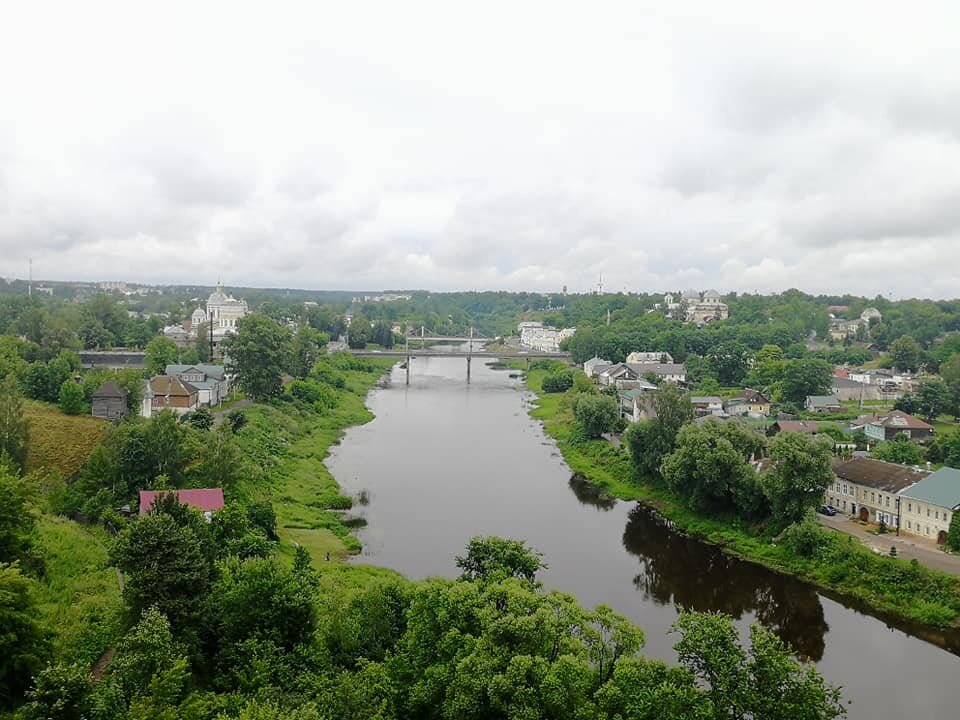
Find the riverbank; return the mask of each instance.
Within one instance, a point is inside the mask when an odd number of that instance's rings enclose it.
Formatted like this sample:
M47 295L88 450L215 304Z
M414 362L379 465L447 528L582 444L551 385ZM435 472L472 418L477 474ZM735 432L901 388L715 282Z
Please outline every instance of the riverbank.
M336 402L333 407L320 409L313 406L290 402L270 404L253 404L243 409L248 421L238 434L242 451L253 472L236 489L248 501L271 501L277 518L277 531L283 555L292 555L297 545L305 547L316 563L342 560L360 551L360 544L351 531L354 520L351 511L353 499L342 494L339 486L324 463L331 447L337 443L349 427L369 422L375 416L364 406L367 394L395 363L391 360L373 359L356 363L355 368L342 371L344 386L335 389Z
M798 578L844 597L853 599L876 612L939 628L960 627L960 579L922 567L919 563L878 556L848 537L821 531L818 549L812 557L801 557L757 528L750 527L735 518L711 518L692 513L663 488L635 480L632 465L627 451L604 440L573 442L574 419L568 398L562 394L541 393L541 382L547 371L533 370L526 374L526 387L538 396L529 415L542 422L546 434L553 438L570 468L607 493L624 500L635 500L655 509L683 532L720 547L727 553Z

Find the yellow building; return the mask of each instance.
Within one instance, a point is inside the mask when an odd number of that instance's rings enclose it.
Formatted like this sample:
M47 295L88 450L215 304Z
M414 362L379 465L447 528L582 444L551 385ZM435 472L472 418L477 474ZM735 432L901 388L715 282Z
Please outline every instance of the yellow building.
M901 493L901 531L934 540L939 544L945 543L953 513L960 510L960 470L944 467L929 475Z
M841 512L865 522L882 523L892 528L898 527L898 501L900 495L910 489L930 474L925 470L868 458L855 458L834 467L835 481L825 494L825 501Z

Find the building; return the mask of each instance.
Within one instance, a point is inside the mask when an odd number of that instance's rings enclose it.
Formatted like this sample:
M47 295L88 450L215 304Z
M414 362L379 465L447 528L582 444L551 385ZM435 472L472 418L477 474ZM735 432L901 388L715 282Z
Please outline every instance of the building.
M838 397L832 396L808 396L805 401L804 408L809 412L821 414L822 413L834 413L841 412L843 408Z
M562 341L574 335L576 328L559 329L551 326L544 326L542 322L530 321L518 323L518 333L521 345L542 352L557 352Z
M667 363L674 363L673 357L669 353L663 352L651 352L640 351L630 353L626 359L626 363L630 364Z
M171 493L176 496L181 504L192 507L202 512L206 520L210 523L213 514L225 506L222 488L204 488L202 489L167 490L159 490L155 491L143 490L139 492L139 514L143 516L148 514L153 507L158 498Z
M697 416L715 415L723 413L723 403L721 398L717 396L691 396L690 401Z
M92 394L92 415L98 417L110 420L120 420L128 413L127 400L127 393L113 381L108 381L102 385Z
M685 291L682 295L681 301L683 305L684 317L685 322L702 325L719 320L726 320L729 315L729 308L721 299L720 294L715 290L711 289L701 293L694 290Z
M199 391L188 382L181 380L178 376L164 375L158 375L149 380L149 390L152 397L151 406L151 414L155 413L165 409L169 409L178 414L183 414L195 410L198 405Z
M901 493L901 531L934 540L941 545L945 543L953 513L960 510L960 470L944 467L928 475Z
M909 438L920 443L925 443L934 433L934 427L902 411L894 410L866 424L863 429L867 437L876 441L888 441L893 439L898 435L905 435Z
M634 388L639 386L639 381L643 379L639 372L624 363L616 363L600 370L597 375L599 385L616 387L619 389L627 389Z
M728 399L724 407L727 413L733 415L769 415L771 410L771 404L769 399L764 396L761 392L753 389L744 389L732 398Z
M585 374L589 377L594 377L603 369L612 365L611 361L594 356L594 357L584 363L583 366Z
M628 363L627 366L634 370L638 375L643 376L652 375L662 382L668 382L676 384L682 384L686 382L686 370L684 364L655 362L657 363Z
M831 381L831 386L830 391L832 395L842 401L854 401L881 400L881 392L879 386L875 385L870 385L850 379L849 377L844 377L834 376Z
M798 421L794 420L779 420L771 426L774 434L781 432L796 432L817 435L819 432L819 427L817 421L803 420Z
M247 315L249 311L247 304L243 299L236 299L225 292L222 283L218 283L216 289L209 297L207 301L206 317L214 326L214 332L215 336L218 330L234 330L238 321Z
M895 528L898 524L897 500L900 494L929 475L926 470L869 458L855 458L834 467L836 479L833 485L826 490L825 501L834 507L864 522L873 522Z
M214 406L227 399L228 391L228 382L224 366L207 364L185 365L166 365L165 374L169 376L176 376L198 390L198 401L200 405Z
M641 379L637 387L619 391L619 398L622 417L630 421L635 422L656 417L656 412L652 401L657 387Z

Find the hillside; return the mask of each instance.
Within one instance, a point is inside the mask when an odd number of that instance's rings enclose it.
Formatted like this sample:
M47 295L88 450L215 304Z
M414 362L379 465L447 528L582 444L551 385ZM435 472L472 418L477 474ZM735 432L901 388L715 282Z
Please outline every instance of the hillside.
M25 404L25 414L30 423L30 437L28 459L28 470L44 467L58 469L67 479L79 471L92 451L102 439L110 425L107 421L87 415L68 416L53 406L28 400Z

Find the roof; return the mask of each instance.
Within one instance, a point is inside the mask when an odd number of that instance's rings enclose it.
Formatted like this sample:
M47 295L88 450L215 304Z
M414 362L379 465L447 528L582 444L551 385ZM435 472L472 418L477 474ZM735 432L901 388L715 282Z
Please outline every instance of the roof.
M760 391L748 388L741 391L733 398L730 400L739 400L750 403L755 403L766 404L770 402Z
M169 396L188 396L197 392L197 388L190 383L182 380L178 376L164 375L158 375L150 379L150 389L154 395Z
M628 363L628 367L642 375L650 373L658 375L685 375L686 371L684 364L670 363Z
M897 493L913 485L929 475L928 471L916 469L908 466L887 462L875 459L858 457L836 466L834 471L838 478L886 492Z
M167 375L173 375L185 373L192 371L198 371L203 373L208 376L218 379L222 379L225 375L225 366L199 363L193 365L171 364L166 366L165 371Z
M841 405L839 399L835 396L809 396L805 399L807 404L813 407L832 407Z
M960 470L944 467L927 476L903 494L909 498L948 508L952 510L960 507Z
M894 410L869 424L890 428L900 428L926 430L933 430L932 426L902 411Z
M222 488L207 488L205 489L165 490L152 491L144 490L139 492L140 502L139 515L145 515L149 512L157 498L168 493L175 494L181 503L203 511L217 511L225 506Z
M103 384L93 393L92 398L117 398L125 400L128 394L113 381L108 381Z
M718 396L691 396L690 399L691 403L696 404L722 404L722 399Z
M838 376L834 376L831 381L831 388L844 388L861 389L866 388L864 384L858 381L852 380L847 377Z
M775 424L781 431L792 432L797 432L814 434L820 431L817 421L805 420L796 421L790 420L779 420Z

